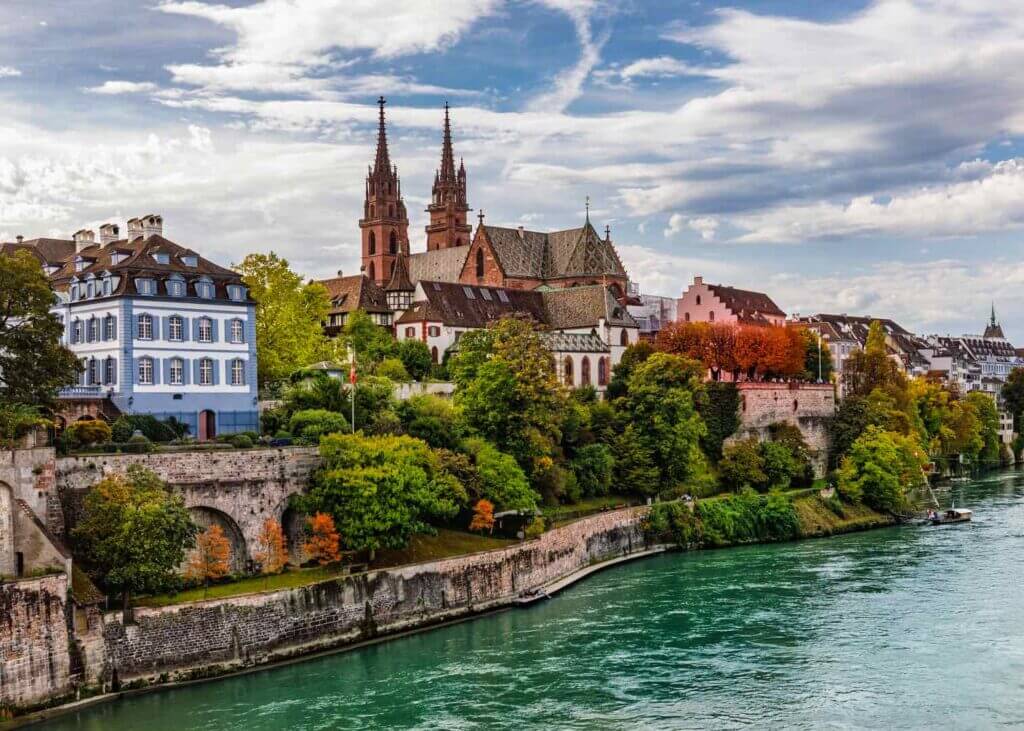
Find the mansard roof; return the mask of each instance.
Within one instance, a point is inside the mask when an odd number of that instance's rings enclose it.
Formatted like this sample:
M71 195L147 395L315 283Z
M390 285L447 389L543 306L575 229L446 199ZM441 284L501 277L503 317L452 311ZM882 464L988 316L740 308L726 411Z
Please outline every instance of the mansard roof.
M611 242L601 238L588 221L583 227L545 233L516 228L507 228L488 225L481 225L502 269L506 276L549 280L561 278L610 275L620 277L627 275Z
M482 328L504 316L515 315L525 316L554 330L579 329L596 327L601 319L606 319L613 326L637 327L637 323L606 287L601 285L545 290L524 290L479 286L446 282L420 281L423 296L399 317L398 323L421 322L440 322L451 327Z
M19 250L27 250L38 258L43 263L50 266L57 266L63 263L64 259L75 252L75 241L49 238L38 238L24 241L1 244L3 253L12 253Z
M331 301L331 307L330 314L340 314L360 310L367 312L391 312L387 304L385 292L375 282L365 275L356 275L333 278L319 281L326 287Z
M470 249L470 245L464 245L411 254L408 257L408 269L411 283L415 284L422 280L456 282L460 276Z

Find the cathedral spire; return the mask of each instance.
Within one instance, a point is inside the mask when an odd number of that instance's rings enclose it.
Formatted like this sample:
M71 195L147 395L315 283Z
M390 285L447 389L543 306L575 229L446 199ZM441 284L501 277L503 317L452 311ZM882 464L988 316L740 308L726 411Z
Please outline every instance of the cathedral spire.
M443 137L441 167L439 173L440 179L446 183L454 183L456 178L451 133L449 111L449 105L446 100L444 108L445 112L444 116Z
M997 323L996 316L994 306L994 300L991 305L991 315L990 324L994 327Z
M430 222L426 228L428 250L467 245L470 240L471 227L466 220L466 214L469 210L467 202L467 177L465 167L461 160L457 171L454 160L449 103L445 102L444 109L442 150L440 166L436 172L432 192L431 202L427 209L430 214Z
M391 166L387 143L385 119L385 113L384 109L386 102L384 97L380 96L378 100L379 110L379 124L377 146L375 161L373 173L391 172Z

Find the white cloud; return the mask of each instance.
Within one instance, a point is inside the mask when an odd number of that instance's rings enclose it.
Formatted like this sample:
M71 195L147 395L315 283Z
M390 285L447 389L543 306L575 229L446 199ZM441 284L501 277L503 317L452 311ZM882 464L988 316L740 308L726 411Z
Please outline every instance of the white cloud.
M674 213L669 218L667 227L664 229L663 234L666 238L679 234L684 230L686 219L682 214Z
M617 71L618 76L627 81L640 78L660 78L678 76L697 73L703 75L704 71L689 65L675 58L668 56L661 56L652 58L639 59L628 64Z
M152 92L157 90L157 85L150 82L135 82L119 80L109 80L98 86L86 88L82 90L88 93L107 95L114 95L131 94Z
M715 238L719 224L718 219L711 217L700 217L691 219L687 223L688 227L699 233L702 239L709 242Z
M22 75L22 73L19 69L9 66L0 66L0 78L17 77Z

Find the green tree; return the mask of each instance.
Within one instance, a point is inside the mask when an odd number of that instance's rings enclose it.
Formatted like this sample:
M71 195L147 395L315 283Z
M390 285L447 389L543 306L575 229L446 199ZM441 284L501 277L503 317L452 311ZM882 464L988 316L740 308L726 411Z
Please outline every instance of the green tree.
M805 345L805 357L804 378L810 381L821 381L826 383L830 382L833 371L833 363L828 343L819 338L819 334L807 328L803 333Z
M1002 388L1001 393L1004 403L1014 419L1014 431L1021 434L1022 430L1020 425L1021 415L1024 411L1024 368L1013 368Z
M723 487L737 492L746 488L763 489L769 484L769 478L765 471L765 463L759 441L756 437L750 437L731 444L724 448L722 457L718 465L719 478Z
M895 394L906 391L906 380L897 363L889 354L884 330L880 322L874 320L870 325L865 348L854 352L848 357L843 366L843 380L845 397L867 396L876 389L889 390Z
M706 454L714 461L721 459L724 441L735 433L740 424L739 409L740 398L735 383L727 382L714 382L705 384L705 393L698 403L698 408L707 428L707 432L702 441L702 446Z
M324 437L320 444L322 467L312 481L308 494L297 499L298 506L307 513L325 512L332 516L345 544L352 549L370 551L371 557L379 548L403 548L414 533L433 531L428 520L452 518L469 499L464 488L452 475L441 468L441 461L424 442L407 436L365 436L358 434L333 434Z
M376 367L375 374L381 377L387 378L395 383L409 383L412 379L401 360L396 357L388 357L381 361Z
M571 465L581 491L584 496L598 496L608 494L611 488L614 465L614 457L609 447L605 444L593 443L584 446L578 450L572 461Z
M788 446L780 442L768 441L760 444L760 450L763 460L768 487L772 488L785 489L789 487L792 480L802 472L802 466L794 457Z
M347 316L342 333L342 341L354 350L358 368L367 365L375 365L387 358L398 357L399 352L399 346L389 330L375 323L369 314L358 309Z
M19 251L11 255L0 255L0 401L38 406L52 406L59 390L75 382L81 368L75 356L61 344L63 326L58 316L50 311L56 298L38 260L28 251Z
M1001 458L1001 452L1002 444L999 432L1000 427L998 411L993 397L985 393L975 391L968 394L965 399L975 410L979 424L979 435L982 446L976 457L982 465L991 468L999 465Z
M876 510L888 512L900 512L907 506L906 495L908 490L924 483L923 467L927 460L915 437L886 431L876 426L869 426L853 443L838 472L837 490L845 499L853 501L861 501Z
M295 370L317 361L334 359L334 345L324 335L323 326L330 308L330 300L326 289L321 284L314 282L303 283L302 278L290 269L287 261L272 252L268 254L248 254L237 268L256 303L256 343L259 354L258 377L261 386L284 379Z
M51 422L45 419L40 415L38 407L17 403L12 403L0 400L0 448L7 449L13 449L17 441L34 429L49 426Z
M415 339L406 339L398 342L398 355L410 376L417 381L424 381L429 375L433 364L430 351L426 343Z
M627 347L623 353L619 363L615 366L606 391L606 398L612 400L626 395L629 380L635 367L648 359L655 351L654 345L646 341L639 341Z
M197 530L180 496L172 493L155 473L138 465L130 465L125 475L110 475L95 485L86 495L84 517L73 532L73 537L92 575L110 591L122 593L126 621L131 594L161 592L178 585L177 571L185 559L186 550L194 546Z
M699 362L666 353L655 353L634 369L628 383L627 395L623 398L622 409L628 424L619 441L635 444L622 444L616 457L624 483L639 494L653 494L685 487L688 481L706 479L707 471L706 461L700 449L700 440L706 435L706 428L696 408L696 402L702 392L703 367ZM654 481L636 482L637 478L653 474L636 463L636 459L649 460L655 477Z
M291 417L289 423L289 430L292 435L307 443L315 445L319 443L322 437L328 434L348 432L351 428L349 423L342 414L322 409L309 409L295 412Z
M419 394L401 402L395 407L406 434L423 440L433 447L454 450L458 448L467 431L459 408L449 399L431 394Z
M533 511L537 509L540 496L531 486L527 477L514 458L502 452L481 438L470 438L465 441L464 448L473 458L479 482L480 497L487 499L501 510Z

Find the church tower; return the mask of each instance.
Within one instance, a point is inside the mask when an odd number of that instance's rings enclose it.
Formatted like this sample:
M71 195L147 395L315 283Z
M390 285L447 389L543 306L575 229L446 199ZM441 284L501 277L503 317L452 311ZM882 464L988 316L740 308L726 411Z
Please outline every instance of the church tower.
M387 144L384 108L385 98L379 97L379 128L375 162L367 175L363 218L358 222L362 235L362 270L365 275L379 285L384 286L392 277L395 262L399 254L409 255L407 210L401 196L400 182L396 167L391 165Z
M466 173L462 160L457 173L454 164L448 104L445 102L445 109L441 166L436 172L433 185L431 202L426 210L430 215L430 221L426 228L428 251L470 244L471 227L467 222L467 213L470 209L467 203L466 184Z

